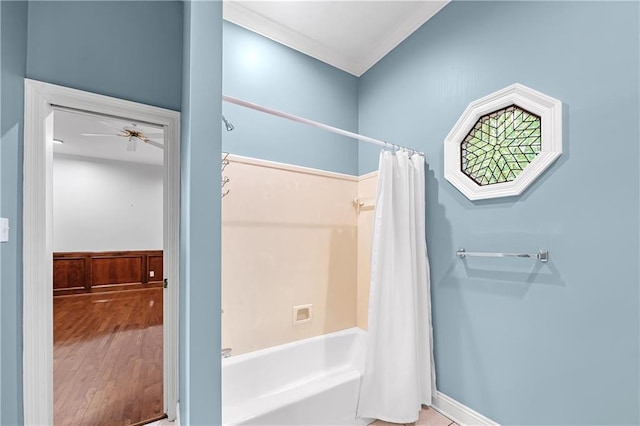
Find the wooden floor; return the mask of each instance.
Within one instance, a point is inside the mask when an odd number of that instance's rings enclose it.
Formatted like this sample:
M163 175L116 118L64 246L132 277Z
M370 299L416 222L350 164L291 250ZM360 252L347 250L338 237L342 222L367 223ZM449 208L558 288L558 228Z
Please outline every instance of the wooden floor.
M95 294L54 297L54 425L128 425L159 417L163 414L163 403L162 308L162 288Z

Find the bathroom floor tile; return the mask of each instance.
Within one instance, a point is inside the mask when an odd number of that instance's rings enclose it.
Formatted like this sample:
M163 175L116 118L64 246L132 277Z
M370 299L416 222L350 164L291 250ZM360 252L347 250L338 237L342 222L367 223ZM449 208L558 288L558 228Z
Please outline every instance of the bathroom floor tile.
M441 414L435 410L425 407L423 407L419 414L419 418L416 422L404 424L404 426L459 426L451 420ZM380 420L377 420L368 426L403 426L403 424L391 423Z
M417 422L415 422L415 426L448 426L453 424L453 421L444 416L435 410L424 406L419 415L419 418Z

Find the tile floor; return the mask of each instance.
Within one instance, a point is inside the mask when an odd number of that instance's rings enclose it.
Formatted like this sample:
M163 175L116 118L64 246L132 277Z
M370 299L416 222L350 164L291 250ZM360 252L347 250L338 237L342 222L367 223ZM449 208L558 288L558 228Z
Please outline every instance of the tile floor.
M458 426L456 423L441 414L435 410L424 406L419 415L419 418L416 422L412 423L405 424L405 426ZM401 426L402 424L391 423L379 420L376 421L369 426Z

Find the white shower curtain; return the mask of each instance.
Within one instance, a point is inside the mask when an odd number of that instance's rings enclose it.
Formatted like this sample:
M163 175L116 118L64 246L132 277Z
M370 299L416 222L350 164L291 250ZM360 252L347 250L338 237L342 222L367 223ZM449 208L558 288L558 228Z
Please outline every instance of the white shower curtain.
M432 348L433 344L431 319L430 278L425 237L425 188L424 157L415 154L410 156L405 151L393 152L383 150L380 155L378 183L371 258L371 279L368 324L368 338L365 371L362 379L358 408L358 417L379 419L396 423L416 422L422 404L431 405L432 397L435 393L435 373Z

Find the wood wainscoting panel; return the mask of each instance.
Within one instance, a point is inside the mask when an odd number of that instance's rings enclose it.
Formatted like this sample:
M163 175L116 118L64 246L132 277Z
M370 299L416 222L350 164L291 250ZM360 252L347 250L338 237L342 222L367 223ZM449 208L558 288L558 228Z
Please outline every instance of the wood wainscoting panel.
M145 275L143 272L143 266L144 255L119 254L108 256L92 256L92 287L108 285L142 283Z
M87 279L87 257L69 257L69 258L56 259L53 280L55 290L75 290L88 291L90 288L90 283Z
M129 289L161 286L163 278L163 250L147 250L143 251L80 252L55 252L53 258L53 287L54 295L60 295L93 292ZM149 271L154 271L154 278L149 277Z
M148 254L147 259L147 272L148 282L162 282L164 277L163 268L163 254L161 253L157 255ZM153 272L153 278L151 275Z

